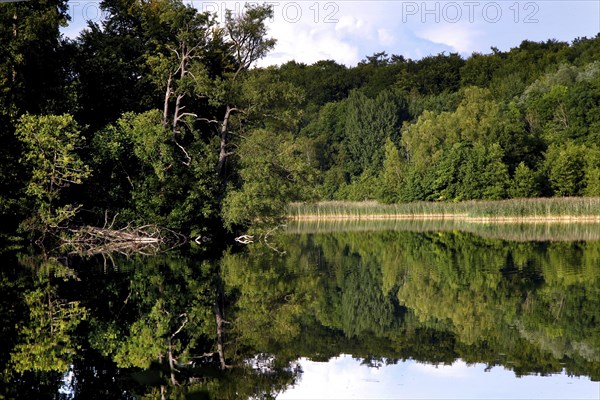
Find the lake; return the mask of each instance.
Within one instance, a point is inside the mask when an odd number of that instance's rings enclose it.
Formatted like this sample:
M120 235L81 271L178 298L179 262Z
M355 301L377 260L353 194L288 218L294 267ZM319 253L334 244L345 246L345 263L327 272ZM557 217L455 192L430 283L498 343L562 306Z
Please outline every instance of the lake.
M599 224L564 225L465 225L447 222L297 223L275 233L255 237L255 243L221 249L215 243L157 252L147 248L141 253L79 254L66 249L48 254L22 249L6 249L1 252L0 289L0 398L57 399L348 398L598 398L600 391L600 232Z

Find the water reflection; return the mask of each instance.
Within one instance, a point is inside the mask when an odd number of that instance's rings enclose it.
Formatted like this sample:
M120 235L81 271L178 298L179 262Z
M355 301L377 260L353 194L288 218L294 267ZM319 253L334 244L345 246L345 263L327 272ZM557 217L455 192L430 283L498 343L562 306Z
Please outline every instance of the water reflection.
M408 361L379 368L369 367L348 355L341 355L326 362L315 362L304 358L299 361L304 372L299 383L280 395L277 399L307 399L311 398L328 399L478 399L491 397L505 399L597 399L599 387L597 382L593 382L588 378L569 377L564 373L552 376L550 381L545 377L537 375L525 376L516 380L513 373L501 367L490 369L484 364L467 365L464 361L457 361L450 365L433 365Z
M589 380L600 380L600 241L512 241L457 231L351 230L340 232L284 234L273 238L272 247L256 244L226 251L217 257L172 252L155 256L99 257L83 258L4 253L0 281L0 339L5 344L0 351L0 397L14 398L266 398L296 393L287 389L300 381L299 389L310 379L313 363L330 361L332 375L340 362L354 369L355 362L339 354L350 354L382 375L418 368L434 371L468 371L474 382L490 385L509 379L518 388L530 381L530 374L555 375L543 381L560 386L564 375L583 377L569 382L570 387L587 391ZM427 397L429 392L399 392L382 381L367 383L381 397ZM504 397L491 385L483 397ZM481 369L492 371L482 378ZM285 249L285 254L270 249Z
M453 219L443 220L345 220L303 221L290 221L285 230L291 234L307 234L314 233L318 234L348 232L375 232L390 231L413 232L449 232L456 231L473 233L478 236L488 238L523 242L532 241L565 241L569 242L576 241L589 241L600 240L600 223L596 222L577 223L559 222L497 223L475 222L467 222Z

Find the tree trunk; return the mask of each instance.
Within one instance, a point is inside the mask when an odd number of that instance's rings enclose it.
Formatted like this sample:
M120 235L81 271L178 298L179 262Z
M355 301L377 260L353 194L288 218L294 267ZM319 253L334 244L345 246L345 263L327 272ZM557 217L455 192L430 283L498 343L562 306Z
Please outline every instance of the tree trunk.
M175 108L174 113L172 126L172 130L174 138L176 139L178 134L177 125L179 121L181 118L181 114L180 114L182 109L181 104L181 100L183 99L184 95L180 94L178 94L176 98Z
M167 129L168 123L168 118L169 102L171 94L172 74L169 74L169 77L167 82L167 86L165 94L164 104L163 111L163 127Z
M220 138L220 150L218 162L217 166L217 170L218 174L221 179L223 185L225 185L227 173L226 168L226 162L229 155L227 151L228 139L229 121L231 114L234 110L234 108L232 108L228 105L221 125Z
M179 72L179 78L181 82L184 79L187 73L187 68L189 56L185 42L182 42L180 47L181 49ZM176 139L177 132L177 125L181 117L181 112L183 108L181 105L181 101L185 95L181 93L178 93L176 99L174 114L173 118L172 127L173 134Z
M169 74L165 99L163 114L163 125L166 129L168 125L168 102L170 97L173 93L172 84L172 77L178 73L179 73L179 81L183 80L188 73L187 67L190 57L189 51L185 43L181 43L181 54L177 56L180 57L180 64L178 69L175 73ZM183 117L187 115L196 115L191 113L184 113L183 110L186 107L181 104L185 94L181 93L177 93L172 120L171 127L174 143L183 153L187 161L181 161L184 165L189 166L191 162L191 157L184 147L178 142L178 135L181 133L178 129L178 124Z

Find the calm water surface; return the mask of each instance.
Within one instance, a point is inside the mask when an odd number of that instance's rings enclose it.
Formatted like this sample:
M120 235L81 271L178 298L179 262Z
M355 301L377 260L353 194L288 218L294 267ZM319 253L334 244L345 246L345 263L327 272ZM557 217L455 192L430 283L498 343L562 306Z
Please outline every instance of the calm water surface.
M287 233L269 238L269 242L229 249L212 256L199 249L181 249L151 256L110 254L90 256L39 253L22 250L4 250L0 255L0 398L47 399L70 399L325 398L600 398L600 226L589 225L580 228L514 227L465 229L458 226L362 226L290 226Z

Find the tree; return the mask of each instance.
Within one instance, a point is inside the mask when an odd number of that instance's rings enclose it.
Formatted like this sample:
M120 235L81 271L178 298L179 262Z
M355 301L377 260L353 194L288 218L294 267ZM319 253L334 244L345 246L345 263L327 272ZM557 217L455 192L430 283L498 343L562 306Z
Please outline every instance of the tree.
M217 165L217 172L223 182L226 182L227 176L226 164L227 160L233 153L229 147L230 135L230 126L232 115L237 112L245 112L236 106L236 92L245 72L257 61L265 56L274 46L276 41L266 36L267 30L265 21L273 16L273 7L269 5L254 5L247 7L246 11L238 16L234 16L230 9L226 13L225 29L223 33L229 48L229 53L233 60L233 67L225 77L223 89L228 93L224 93L222 100L217 97L212 101L220 101L223 105L225 110L219 123L219 135L220 147Z
M501 199L506 197L506 189L509 179L507 166L502 162L503 151L497 143L487 147L479 143L472 145L460 141L448 151L444 153L443 157L436 170L435 192L434 199L441 200L495 199Z
M399 89L407 91L414 87L419 93L424 95L433 94L439 94L445 91L455 91L459 89L460 85L460 71L465 62L459 54L455 53L446 54L441 53L437 55L425 57L418 61L410 60L404 64L404 67L397 76L397 80L395 84Z
M42 2L20 2L3 4L0 8L0 88L0 115L4 115L9 110L15 113L29 112L33 113L54 112L65 112L68 107L72 105L63 91L67 87L66 62L60 37L59 27L66 25L68 19L67 0L50 0Z
M385 144L385 157L381 174L381 184L379 198L384 202L389 203L398 202L400 199L400 194L405 181L406 169L406 165L405 161L400 155L400 153L392 141L388 138Z
M472 156L473 152L471 144L459 142L455 144L452 148L445 152L439 164L435 170L436 178L434 185L435 191L434 200L462 200L470 198L465 196L470 190L465 190L466 183L463 178L473 179L472 172L473 164L473 160ZM473 195L473 193L468 193L468 195ZM466 172L467 176L462 175Z
M251 132L249 137L241 143L239 151L241 187L228 192L223 204L223 217L226 226L231 227L237 224L251 224L255 223L271 225L278 223L284 218L289 202L294 201L301 201L313 199L316 194L314 188L316 175L314 150L310 141L300 138L295 138L290 134L285 132L275 133L263 129L259 129Z
M348 99L346 112L347 116L345 126L345 148L350 158L347 168L351 174L358 176L368 169L379 170L383 163L384 155L383 146L387 138L395 139L398 119L398 107L393 98L393 94L388 91L380 93L374 101L358 91L353 91Z
M319 109L318 115L311 120L301 131L301 135L306 136L318 143L317 150L317 155L320 169L324 170L328 170L336 163L336 159L342 149L342 144L345 132L346 114L347 101L342 101L338 102L331 102L326 104Z
M306 93L307 103L305 107L307 113L310 115L317 112L319 108L330 102L338 102L347 98L351 90L358 87L360 82L350 73L351 69L332 60L321 60L311 65L307 65L293 61L288 62L282 65L278 69L281 75L284 80L304 89Z
M556 71L545 74L529 86L523 93L520 100L526 110L527 122L531 131L542 135L549 144L563 144L568 141L573 141L580 144L595 144L600 136L600 120L598 116L600 108L600 97L598 93L600 72L600 64L592 63L579 68L572 65L561 64Z
M596 167L597 168L589 168L586 172L586 188L584 194L587 196L596 197L600 197L600 168Z
M28 165L30 178L25 192L33 199L35 212L29 219L24 222L24 227L34 230L39 230L43 235L49 229L58 228L75 215L81 205L61 204L61 194L68 186L81 184L91 173L90 169L80 158L76 151L81 148L84 139L80 134L78 126L71 116L66 114L59 116L54 115L42 116L24 115L20 118L17 126L16 135L25 147L25 151L23 161Z
M202 140L191 141L187 146L187 152L192 156L189 163L182 163L183 155L177 146L170 126L163 126L163 115L160 110L156 109L140 114L126 113L115 123L98 132L92 143L95 169L103 171L102 175L93 179L90 185L96 193L102 193L109 201L94 201L97 207L106 207L99 210L102 215L107 208L116 206L125 222L153 223L188 232L198 232L208 230L217 212L217 192L218 184L214 168L216 157L213 146L209 146ZM200 134L193 129L190 133L196 137Z
M584 152L582 148L576 145L571 142L567 142L564 146L550 146L546 152L545 165L547 176L554 194L560 196L575 196L580 195L584 186Z
M175 63L175 53L167 49L167 45L175 50L178 46L177 35L182 24L177 27L177 22L189 16L181 2L174 0L141 1L129 0L106 0L99 3L105 17L100 25L94 22L88 22L88 27L81 32L75 43L76 49L73 65L73 73L77 78L78 100L79 108L75 114L79 122L88 126L90 131L94 132L117 120L123 113L130 112L141 113L154 108L162 109L167 78L165 74ZM155 64L156 59L173 61L159 73Z
M472 85L482 87L488 87L495 73L501 64L501 53L495 51L491 54L474 53L468 58L460 69L461 86L467 86Z
M466 159L466 164L461 166L459 174L460 188L457 194L459 199L483 199L496 200L506 198L506 189L509 182L509 178L508 169L502 160L504 154L500 146L496 142L488 147L478 143L473 146Z
M520 162L515 170L513 178L510 183L507 190L508 194L511 198L518 198L537 197L540 193L538 189L537 177L534 171L531 170L524 162Z
M186 118L198 119L198 113L183 110L190 106L185 102L194 102L207 97L209 81L208 70L203 62L211 40L211 30L215 25L214 19L207 13L198 13L196 9L191 6L185 6L181 3L166 1L166 8L160 15L161 21L165 21L171 30L175 32L173 40L162 45L155 54L147 55L147 63L151 65L159 85L164 91L164 97L162 123L164 128L172 131L172 141L179 150L183 153L181 162L185 165L189 166L192 159L190 154L180 142L183 138L184 132L182 125L190 126ZM170 57L165 56L163 52L168 52Z
M255 124L270 129L294 130L300 114L293 105L302 100L302 92L277 77L273 71L250 71L251 66L274 46L275 41L267 37L265 22L272 14L271 6L250 6L239 16L228 11L224 26L218 28L215 18L177 0L159 0L148 3L128 0L107 0L102 6L110 13L101 30L94 24L80 39L83 60L78 64L98 72L100 88L90 71L79 71L85 99L97 106L94 94L106 95L111 103L94 118L92 162L101 171L93 180L93 188L105 195L102 200L91 200L99 217L109 208L127 221L152 222L187 231L208 230L227 189L226 182L231 179L236 183L237 176L235 168L227 169L227 160L234 155L247 125ZM111 122L98 130L99 121ZM256 118L269 113L268 121ZM112 44L116 47L116 53L108 51Z
M600 196L600 150L596 145L587 149L585 156L585 185L584 194L587 196Z
M497 200L506 198L507 194L506 190L509 183L509 175L507 165L503 162L504 152L501 146L497 142L486 148L479 147L479 150L484 153L484 161L471 171L477 175L477 170L481 171L479 180L480 184L484 189L480 198L484 199ZM475 148L478 149L477 145Z

